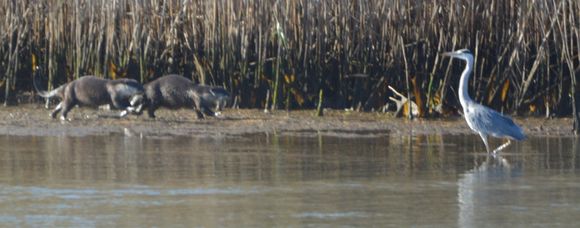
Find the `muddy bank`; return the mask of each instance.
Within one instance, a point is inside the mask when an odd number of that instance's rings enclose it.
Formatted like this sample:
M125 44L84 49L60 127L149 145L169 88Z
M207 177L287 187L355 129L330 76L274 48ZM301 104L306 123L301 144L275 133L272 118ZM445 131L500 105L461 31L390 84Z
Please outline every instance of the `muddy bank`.
M138 116L131 116L121 119L116 117L117 111L76 108L71 111L69 116L73 121L65 122L49 118L50 110L46 109L39 103L0 108L0 135L78 136L110 134L121 134L126 136L149 137L191 136L196 137L222 137L256 133L301 134L310 135L321 134L347 137L352 136L371 136L390 133L405 134L472 134L464 120L460 117L437 120L409 120L393 117L388 113L365 113L330 110L325 111L325 116L321 118L314 116L315 110L289 112L283 111L278 111L271 113L265 113L261 110L242 110L228 109L223 112L223 117L200 120L195 119L195 114L189 110L171 110L161 109L156 113L159 118L149 119L146 115ZM517 118L516 122L522 125L527 135L547 135L572 136L572 118L549 119L537 118Z

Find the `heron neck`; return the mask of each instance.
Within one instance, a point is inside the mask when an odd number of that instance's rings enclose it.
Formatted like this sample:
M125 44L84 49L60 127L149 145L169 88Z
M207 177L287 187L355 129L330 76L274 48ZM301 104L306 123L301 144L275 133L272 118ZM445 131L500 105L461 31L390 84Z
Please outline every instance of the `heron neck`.
M459 97L461 104L464 108L467 107L467 104L473 101L469 95L468 92L468 82L470 78L473 67L473 59L467 58L466 60L465 58L466 64L466 66L462 74L460 79L459 92Z

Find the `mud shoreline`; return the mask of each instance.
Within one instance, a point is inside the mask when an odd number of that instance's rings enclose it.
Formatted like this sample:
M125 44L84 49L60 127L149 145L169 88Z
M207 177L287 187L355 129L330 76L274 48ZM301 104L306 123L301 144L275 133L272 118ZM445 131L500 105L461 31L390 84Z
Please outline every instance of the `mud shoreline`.
M158 110L156 119L149 119L146 115L123 118L117 118L118 111L112 110L99 110L87 108L74 108L69 115L72 121L64 122L49 117L50 110L45 108L40 104L22 104L17 106L5 107L0 108L0 134L5 135L40 136L82 136L112 134L119 134L132 137L170 137L177 136L200 137L217 137L238 136L246 134L264 133L268 134L327 135L346 137L374 136L388 134L405 134L418 135L441 134L473 134L463 119L459 116L445 119L429 120L424 119L410 120L392 117L391 113L368 113L334 110L325 110L325 117L315 117L315 110L292 111L288 112L283 110L267 113L262 110L251 109L228 109L224 111L222 117L197 120L194 113L190 110L170 110L162 109ZM521 125L528 136L574 136L572 130L573 120L569 118L547 119L543 118L516 118L515 122Z

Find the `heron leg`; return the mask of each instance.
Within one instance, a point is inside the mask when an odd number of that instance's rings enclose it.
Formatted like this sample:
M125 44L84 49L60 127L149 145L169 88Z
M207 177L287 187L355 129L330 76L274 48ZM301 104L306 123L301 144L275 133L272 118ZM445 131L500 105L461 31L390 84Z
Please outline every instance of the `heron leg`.
M504 149L511 144L511 140L507 139L509 140L505 143L496 148L493 152L494 154Z
M487 135L483 133L480 132L479 134L486 147L486 151L489 153L490 151L488 142L487 137Z

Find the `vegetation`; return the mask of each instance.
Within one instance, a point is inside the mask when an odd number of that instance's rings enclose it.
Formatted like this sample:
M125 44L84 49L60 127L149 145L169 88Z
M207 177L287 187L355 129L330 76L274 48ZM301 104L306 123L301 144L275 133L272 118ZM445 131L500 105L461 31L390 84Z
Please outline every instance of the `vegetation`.
M228 1L222 0L162 0L156 1L110 0L9 0L0 2L0 74L4 100L8 102L14 93L32 91L31 81L33 65L38 65L50 83L57 85L86 74L93 74L109 78L130 77L146 82L167 73L180 73L200 83L224 86L234 94L239 107L258 108L317 108L320 93L324 95L324 107L378 110L386 104L391 93L387 86L392 86L415 101L422 116L445 113L458 107L455 93L462 65L441 57L438 53L467 47L476 55L476 64L471 83L472 97L503 112L543 115L553 114L568 115L572 113L574 98L579 102L577 81L580 70L580 4L578 0L436 1L371 0L367 1L335 0L322 1L302 0L289 1L261 0Z

